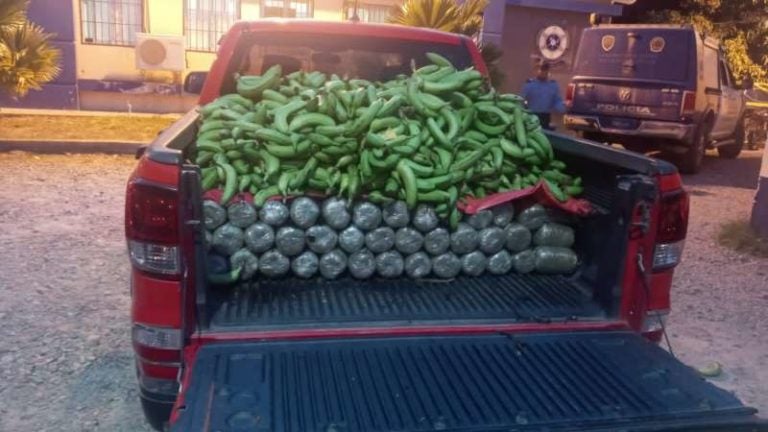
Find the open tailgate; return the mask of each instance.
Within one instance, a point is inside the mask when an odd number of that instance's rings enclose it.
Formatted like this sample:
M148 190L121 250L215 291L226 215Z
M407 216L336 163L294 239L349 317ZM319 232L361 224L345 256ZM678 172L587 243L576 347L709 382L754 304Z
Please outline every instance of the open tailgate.
M200 348L184 386L183 403L171 431L311 431L334 432L402 431L526 431L530 430L631 431L688 430L705 431L768 430L765 423L754 416L756 411L741 404L733 395L712 385L663 350L630 331L543 334L452 336L310 340L206 345Z

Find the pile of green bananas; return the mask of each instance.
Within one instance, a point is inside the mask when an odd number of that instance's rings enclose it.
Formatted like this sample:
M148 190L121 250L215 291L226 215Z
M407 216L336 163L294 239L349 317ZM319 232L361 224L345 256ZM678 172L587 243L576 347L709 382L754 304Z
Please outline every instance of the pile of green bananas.
M483 76L475 69L456 70L446 58L429 52L430 64L387 82L371 82L360 79L347 80L317 72L296 72L283 76L279 64L259 76L240 76L237 81L237 93L225 95L199 109L202 119L197 140L196 162L201 167L204 191L223 186L222 203L227 203L237 192L248 191L254 194L255 205L260 206L272 195L304 195L308 190L355 199L363 195L375 203L401 198L412 208L421 203L433 204L440 216L458 222L457 199L469 196L480 198L492 193L521 189L545 181L554 196L563 201L582 192L581 180L564 173L565 164L557 160L536 116L527 112L520 96L487 90Z

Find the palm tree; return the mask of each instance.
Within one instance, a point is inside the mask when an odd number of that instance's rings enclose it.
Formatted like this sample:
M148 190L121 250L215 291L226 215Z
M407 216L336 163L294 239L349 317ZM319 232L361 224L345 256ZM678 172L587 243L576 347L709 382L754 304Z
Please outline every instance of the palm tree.
M39 90L42 85L54 79L60 72L59 62L60 58L60 52L48 44L52 35L44 32L41 27L26 20L26 9L30 0L0 0L0 90L4 90L15 97L26 95L30 89Z

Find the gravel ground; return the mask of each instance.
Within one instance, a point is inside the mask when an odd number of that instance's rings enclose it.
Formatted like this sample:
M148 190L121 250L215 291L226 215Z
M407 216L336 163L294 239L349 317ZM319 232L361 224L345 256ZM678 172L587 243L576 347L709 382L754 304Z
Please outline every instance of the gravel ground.
M0 176L6 186L0 190L0 319L4 324L0 331L0 431L149 431L141 416L130 351L128 273L122 225L125 182L135 163L131 157L95 155L41 156L19 153L0 154ZM674 307L669 326L673 346L678 356L695 367L716 360L724 364L724 375L717 379L718 385L734 391L745 401L768 413L768 395L758 390L768 388L768 321L764 320L768 304L768 261L746 257L721 249L714 240L720 221L745 217L749 213L760 161L758 153L749 152L736 161L708 160L703 174L685 179L693 195L691 221L684 264L678 269L673 296Z

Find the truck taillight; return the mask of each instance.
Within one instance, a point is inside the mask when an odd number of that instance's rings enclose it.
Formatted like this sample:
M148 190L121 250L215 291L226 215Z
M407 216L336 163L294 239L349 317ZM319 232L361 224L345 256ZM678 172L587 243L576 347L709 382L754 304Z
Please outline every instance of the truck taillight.
M177 191L168 187L139 180L134 180L129 183L126 196L126 234L131 262L138 269L151 273L163 275L178 275L180 271L178 212L178 195Z
M689 117L695 114L696 104L696 93L691 91L684 91L682 96L681 107L681 111L680 113L681 117Z
M687 232L689 212L689 196L680 186L674 190L664 191L664 181L662 181L662 193L660 204L653 260L653 270L658 271L670 268L679 264L684 248L684 242ZM679 185L679 177L675 175L677 183Z
M572 106L575 94L575 83L569 83L566 89L565 96L565 102L566 106L570 108Z
M180 329L176 328L167 328L138 324L134 324L132 334L133 342L137 345L156 349L173 350L180 350L182 347L182 334Z

